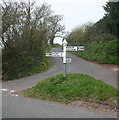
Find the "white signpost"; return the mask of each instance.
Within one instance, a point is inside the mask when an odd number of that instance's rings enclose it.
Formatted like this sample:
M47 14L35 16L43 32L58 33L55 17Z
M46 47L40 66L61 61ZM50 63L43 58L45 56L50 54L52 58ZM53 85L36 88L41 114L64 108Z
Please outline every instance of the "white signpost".
M71 61L71 58L66 58L66 63L71 63L72 59Z
M84 50L84 46L67 46L66 51L83 51Z
M63 44L62 42L63 46L63 60L64 68L64 72L63 76L65 79L66 75L66 48L67 44L68 44L66 40L64 38Z
M63 77L65 78L66 76L66 63L71 63L72 59L71 61L71 58L66 58L66 51L83 51L84 50L84 46L67 46L67 44L68 44L66 40L64 38L62 45L63 43L63 52L58 52L46 53L46 56L49 57L63 57L64 71Z
M51 53L46 53L46 56L49 57L63 57L63 53L61 52L53 52Z

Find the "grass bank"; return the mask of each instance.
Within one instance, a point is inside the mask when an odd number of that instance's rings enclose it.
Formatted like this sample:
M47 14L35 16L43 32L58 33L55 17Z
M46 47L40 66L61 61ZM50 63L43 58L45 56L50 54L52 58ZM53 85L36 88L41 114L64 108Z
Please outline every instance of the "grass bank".
M8 73L3 76L2 80L5 81L17 79L24 77L30 76L35 74L40 73L46 70L51 67L51 65L50 58L45 56L45 53L51 51L49 50L53 47L49 46L44 53L43 58L38 60L39 61L36 65L34 60L34 64L31 62L30 62L31 59L35 59L33 57L29 57L30 59L29 61L28 59L18 60L16 64L15 62L13 65L15 67L11 68L11 69ZM22 66L23 64L23 68Z
M48 69L48 67L49 69L51 65L50 60L50 58L45 58L44 56L44 58L40 64L36 66L35 66L31 69L27 70L29 69L27 69L15 74L14 70L12 73L12 71L10 72L9 73L7 77L1 80L5 81L17 79L24 77L30 76L35 74L40 73Z
M119 64L118 53L118 40L112 40L112 41L105 43L101 42L99 43L95 43L91 44L87 49L86 47L84 51L74 52L70 52L74 54L75 54L75 55L83 58L90 61L94 61L99 63L100 64Z
M54 77L48 78L43 81L40 81L36 86L32 88L28 88L28 89L24 91L24 96L33 98L37 98L40 99L53 101L65 103L69 103L73 101L78 100L88 101L92 103L97 103L101 104L106 101L109 101L110 104L111 103L116 100L117 100L117 93L119 93L115 88L107 84L100 80L97 80L92 77L88 75L80 74L67 74L67 76L65 80L63 79L63 75L61 74ZM108 100L112 100L110 101Z
M39 73L40 73L48 69L48 67L49 69L51 65L50 60L50 58L46 58L44 57L42 61L39 65L35 66L30 70L26 71L24 71L20 73L18 78L29 76Z

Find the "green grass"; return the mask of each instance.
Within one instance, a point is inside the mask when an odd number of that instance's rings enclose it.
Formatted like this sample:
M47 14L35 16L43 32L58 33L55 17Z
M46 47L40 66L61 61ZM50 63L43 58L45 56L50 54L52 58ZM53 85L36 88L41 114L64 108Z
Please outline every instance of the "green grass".
M35 74L40 73L46 70L51 67L50 58L45 56L45 53L51 51L49 50L53 47L49 46L44 53L44 55L41 61L40 58L38 59L39 63L35 64L35 62L33 63L29 61L35 58L31 57L30 56L28 61L28 59L25 59L25 57L21 60L17 60L17 63L12 63L13 65L14 66L9 69L11 70L7 72L6 76L4 75L5 76L1 79L4 81L12 80L17 79L24 77L30 76Z
M44 58L40 64L36 66L34 66L31 70L27 71L20 72L22 73L20 75L19 73L19 78L27 76L30 76L34 74L40 73L46 70L51 66L50 62L50 58L45 58L44 56Z
M17 70L15 71L11 71L9 72L7 77L1 80L5 81L17 79L24 77L30 76L35 74L40 73L48 69L48 67L49 69L51 65L50 60L50 58L45 58L44 56L44 58L40 64L36 66L37 65L33 65L35 66L30 69L25 68L27 69L23 69L23 71L18 72Z
M118 53L118 47L117 43L118 45L118 40L113 40L107 43L95 43L91 45L88 49L86 47L84 51L74 52L70 52L72 53L87 60L91 61L95 61L101 64L119 64Z
M56 48L58 47L59 48L63 47L62 46L58 44L54 44L53 47L57 47Z
M24 91L24 96L30 97L33 98L44 99L58 102L69 103L73 101L78 99L79 100L83 99L84 101L88 101L93 102L100 103L103 101L105 101L111 98L116 99L117 99L117 90L113 87L109 85L108 85L102 81L101 80L97 80L92 77L88 75L80 74L67 74L67 76L65 80L63 79L63 75L61 74L54 77L48 78L43 81L39 82L35 87L31 88L28 89Z

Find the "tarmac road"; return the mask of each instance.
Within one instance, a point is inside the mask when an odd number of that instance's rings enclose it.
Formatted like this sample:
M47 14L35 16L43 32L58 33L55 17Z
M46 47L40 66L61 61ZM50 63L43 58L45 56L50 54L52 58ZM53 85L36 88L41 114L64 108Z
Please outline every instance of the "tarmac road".
M52 76L56 76L58 74L63 73L63 69L62 58L51 58L53 65L50 69L42 73L32 76L11 81L5 82L2 83L2 88L4 89L8 89L8 91L7 92L3 92L2 99L2 117L5 118L114 118L118 117L110 114L100 114L95 112L91 112L78 107L69 106L61 104L51 102L40 100L32 99L28 98L24 98L21 96L15 96L9 92L11 91L9 90L21 91L30 87L31 87L35 86L38 82ZM68 52L67 57L71 57L72 61L71 63L67 64L67 73L81 73L90 75L95 78L98 79L102 80L108 84L109 84L117 88L117 72L104 68L88 62L84 60L69 53ZM59 48L54 48L50 51L63 51Z

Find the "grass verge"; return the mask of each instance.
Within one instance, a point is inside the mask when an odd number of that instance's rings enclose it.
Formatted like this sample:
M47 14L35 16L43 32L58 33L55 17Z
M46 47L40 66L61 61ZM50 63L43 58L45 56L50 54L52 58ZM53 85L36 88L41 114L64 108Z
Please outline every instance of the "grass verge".
M24 69L23 71L19 72L16 71L16 75L14 71L13 72L11 71L6 78L2 79L3 81L7 81L21 78L29 76L34 75L38 73L40 73L46 70L51 67L50 58L46 58L44 57L42 61L39 65L36 66L36 64L33 68L32 66L32 69Z
M23 72L19 74L19 78L27 76L30 76L35 74L40 73L46 70L51 67L50 58L48 58L44 57L44 58L40 64L36 66L33 66L35 67L28 71L23 71Z
M80 74L67 74L67 76L65 80L63 79L63 75L61 74L54 77L48 78L43 81L39 82L36 86L32 88L28 88L28 89L24 91L24 96L33 98L37 98L40 99L53 101L65 103L69 103L73 101L78 100L89 101L93 103L97 103L101 104L106 101L110 100L112 101L108 101L111 103L116 100L119 96L119 91L118 91L113 87L107 84L100 80L97 80L92 77L88 75Z
M79 51L80 52L75 51L77 52L70 52L74 54L75 54L75 55L83 58L90 61L94 61L99 63L100 64L119 64L118 53L118 47L117 43L118 45L118 40L116 39L117 40L113 40L107 43L97 43L91 44L89 48L85 48L85 50L81 52Z
M34 61L33 63L29 61L35 58L31 57L30 58L29 56L30 60L25 59L25 58L24 56L23 60L18 60L18 62L13 64L12 62L13 66L14 65L11 69L10 67L10 71L9 71L5 74L3 75L2 80L5 81L17 79L33 75L39 73L40 73L46 70L51 67L51 65L50 58L45 56L45 53L51 51L49 50L53 47L49 46L45 51L43 56L41 60L40 59L40 58L36 60L40 62L37 62L37 65Z

